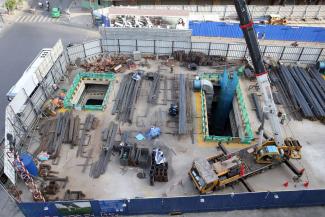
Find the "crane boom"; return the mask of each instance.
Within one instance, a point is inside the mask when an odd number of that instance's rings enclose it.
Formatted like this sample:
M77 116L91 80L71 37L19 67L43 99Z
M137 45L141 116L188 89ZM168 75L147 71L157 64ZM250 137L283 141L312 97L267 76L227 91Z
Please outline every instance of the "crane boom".
M276 145L280 147L284 145L284 140L282 136L280 123L278 119L277 112L278 114L273 98L270 84L267 71L263 62L263 59L260 52L259 45L257 40L255 31L253 27L253 22L245 0L234 0L235 7L240 21L240 28L242 29L244 36L252 61L255 71L257 82L261 92L262 92L263 98L264 103L263 112L268 114L272 129Z

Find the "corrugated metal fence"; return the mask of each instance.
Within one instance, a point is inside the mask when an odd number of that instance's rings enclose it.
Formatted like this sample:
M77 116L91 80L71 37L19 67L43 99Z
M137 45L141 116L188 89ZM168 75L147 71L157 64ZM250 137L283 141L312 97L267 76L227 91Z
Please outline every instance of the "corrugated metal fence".
M269 40L300 41L313 42L325 42L325 28L317 27L288 26L274 25L265 25L255 24L254 26L256 33L260 33L257 35L261 38L263 34L266 35L264 39ZM192 35L195 36L220 37L239 38L243 38L243 35L238 23L212 22L195 22L191 21L189 25L190 29L192 29Z
M291 207L314 206L325 205L325 189L319 190L308 190L292 191L270 192L241 193L221 195L198 196L157 198L135 199L109 200L98 201L100 200L85 201L81 203L77 201L70 201L39 203L20 203L19 206L26 217L45 216L70 216L104 216L115 215L160 214L199 212L224 211L235 210L242 210L268 208ZM87 212L82 214L78 209L78 205L83 208L88 207ZM65 206L76 213L70 212L68 215L66 210L61 209Z
M51 58L48 67L44 68L41 66L37 69L40 75L45 75L40 83L30 97L26 92L24 88L21 89L10 103L6 106L5 135L8 133L12 134L16 140L17 151L21 152L27 149L26 138L31 135L34 126L41 114L41 108L46 100L51 97L54 91L52 85L60 81L67 71L68 61L67 57L63 51L62 53L62 42L59 40L52 50L56 54L54 59ZM11 164L12 160L4 153L4 171L8 178L15 184L15 172ZM4 152L9 151L9 144L8 140L5 140L5 145ZM56 47L61 47L61 50L55 51ZM43 68L46 71L42 71Z
M73 62L78 58L83 58L102 53L131 53L134 51L140 51L143 53L151 54L168 55L177 50L183 50L187 52L194 51L202 52L208 55L217 55L226 57L230 59L241 59L249 55L247 47L245 43L222 43L200 42L191 42L151 40L115 39L99 39L97 40L87 42L67 48L67 53L70 61ZM325 49L314 47L293 47L262 45L260 48L263 56L272 58L277 61L280 60L285 62L317 63L315 62L325 60Z

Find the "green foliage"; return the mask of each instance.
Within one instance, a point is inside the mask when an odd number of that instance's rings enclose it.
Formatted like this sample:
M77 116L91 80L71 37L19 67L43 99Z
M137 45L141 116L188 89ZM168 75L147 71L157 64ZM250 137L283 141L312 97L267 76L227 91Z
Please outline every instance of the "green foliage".
M16 8L17 4L16 0L6 0L5 4L5 8L6 7L8 11L12 11Z
M17 4L22 5L24 1L25 0L17 0Z

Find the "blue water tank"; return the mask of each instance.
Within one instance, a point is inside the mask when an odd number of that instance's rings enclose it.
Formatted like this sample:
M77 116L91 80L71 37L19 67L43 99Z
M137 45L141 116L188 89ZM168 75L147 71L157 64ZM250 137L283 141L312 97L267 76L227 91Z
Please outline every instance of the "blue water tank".
M321 61L317 62L316 66L318 70L325 70L325 61Z
M201 89L201 80L197 79L196 78L193 82L193 87L194 91L200 91Z
M23 163L28 172L33 176L38 176L38 170L33 160L33 157L29 154L25 153L21 155L20 154L20 159Z

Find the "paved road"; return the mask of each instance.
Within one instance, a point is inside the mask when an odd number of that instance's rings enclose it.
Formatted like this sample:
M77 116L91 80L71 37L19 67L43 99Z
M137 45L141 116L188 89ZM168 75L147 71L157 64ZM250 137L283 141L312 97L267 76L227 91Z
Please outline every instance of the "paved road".
M51 18L50 16L46 15L41 15L43 14L37 15L27 14L23 14L23 15L17 18L16 21L18 23L59 23L61 20L61 18Z
M1 68L0 89L0 136L4 133L5 108L8 103L5 95L11 87L20 77L24 71L42 48L48 47L52 47L59 38L61 38L64 44L80 42L100 37L97 31L93 31L51 23L52 24L38 23L33 23L29 24L25 23L19 23L8 27L0 32L0 64Z
M63 11L68 8L73 0L48 0L50 4L50 8L54 7L58 7L59 8ZM43 5L43 10L47 9L46 8L46 0L28 0L30 7L34 8L38 8L38 2L42 2L44 6Z
M10 198L5 190L0 185L0 217L22 217L24 216L20 211L13 200L13 199Z

